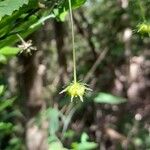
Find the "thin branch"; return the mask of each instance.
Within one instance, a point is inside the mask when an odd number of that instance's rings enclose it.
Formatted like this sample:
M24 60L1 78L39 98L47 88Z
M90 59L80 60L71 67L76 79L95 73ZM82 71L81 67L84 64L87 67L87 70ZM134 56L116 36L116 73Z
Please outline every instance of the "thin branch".
M108 49L104 49L106 50L103 50L103 52L101 52L97 59L89 71L86 75L84 79L85 82L89 82L88 81L92 75L95 71L98 66L102 61L105 57L108 51Z

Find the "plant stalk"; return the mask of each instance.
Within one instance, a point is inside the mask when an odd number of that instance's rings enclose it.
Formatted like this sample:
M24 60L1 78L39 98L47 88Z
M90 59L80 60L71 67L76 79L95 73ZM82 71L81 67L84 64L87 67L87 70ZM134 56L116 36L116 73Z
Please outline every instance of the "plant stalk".
M76 55L75 44L74 29L74 25L73 18L72 9L71 0L68 0L69 4L69 12L70 16L71 28L72 42L72 46L73 58L73 71L74 83L78 82L77 81L76 68Z

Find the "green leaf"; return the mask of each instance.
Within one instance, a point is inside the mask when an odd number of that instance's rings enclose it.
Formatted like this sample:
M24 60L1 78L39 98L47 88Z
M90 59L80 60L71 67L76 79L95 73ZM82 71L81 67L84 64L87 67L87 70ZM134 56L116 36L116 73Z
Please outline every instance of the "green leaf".
M74 143L72 144L73 150L92 150L97 148L97 144L94 142L86 142L82 143Z
M0 49L0 54L6 56L13 56L17 54L20 50L19 48L14 47L10 47L6 46L6 47Z
M7 63L7 59L6 56L0 54L0 63L5 64Z
M73 137L75 134L76 133L72 130L69 130L65 132L63 136L65 138L73 138Z
M48 139L49 142L48 143L49 145L48 150L67 150L67 149L63 147L63 145L59 139L55 136L49 136Z
M133 138L133 141L136 146L141 146L143 143L142 139L138 137L134 137L136 138Z
M81 141L82 143L87 141L89 138L89 136L85 133L83 133L81 137Z
M72 8L74 9L78 8L86 2L86 0L71 0ZM68 0L65 4L65 6L68 10L69 8Z
M7 132L7 133L11 131L9 130L11 130L13 126L12 123L10 123L0 122L0 132Z
M67 149L63 147L62 143L58 141L54 142L53 142L49 144L49 150L67 150Z
M69 4L68 1L65 1L63 5L59 8L54 9L53 12L56 18L61 21L64 21L66 16L68 13L69 8ZM87 0L71 0L72 8L72 9L76 9L83 5L86 1Z
M61 13L60 13L59 17L62 22L66 21L65 20L65 18L68 13L69 12L65 11Z
M73 150L92 150L97 148L97 143L93 142L88 142L87 140L89 139L89 135L88 137L87 133L83 133L81 136L81 143L77 143L77 142L72 143Z
M14 101L14 99L9 99L7 100L0 100L0 112L1 112L8 107L12 106L12 105Z
M4 85L0 85L0 95L3 93L4 89Z
M14 33L16 31L22 31L21 35L20 33L21 37L22 37L24 38L35 31L40 27L40 25L35 27L31 29L30 26L36 22L37 22L37 17L32 15L33 16L29 17L29 19L20 24L17 28L14 29ZM12 35L11 35L6 38L6 39L1 41L0 44L0 48L2 48L6 46L7 45L12 45L21 40L16 36L16 34Z
M0 4L0 21L2 18L3 17L6 15L10 15L16 10L20 10L18 9L24 5L24 4L28 4L29 0L3 0L5 1L1 1Z
M57 132L59 128L59 116L60 114L58 110L54 108L50 108L47 110L47 114L49 121L49 131L51 135L54 135L56 131Z
M120 104L126 102L126 99L121 97L115 96L111 94L107 93L100 92L94 99L95 102L98 103L114 104Z

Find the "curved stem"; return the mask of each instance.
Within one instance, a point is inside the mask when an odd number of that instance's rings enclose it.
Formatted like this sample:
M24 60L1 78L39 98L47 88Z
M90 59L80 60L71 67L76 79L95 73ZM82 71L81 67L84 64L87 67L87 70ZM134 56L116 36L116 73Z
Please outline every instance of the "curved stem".
M74 74L73 72L74 80L75 84L77 80L76 69L76 57L75 44L74 31L74 25L73 20L72 9L71 0L68 0L69 4L69 11L70 15L71 27L72 41L72 45L73 57L73 70Z

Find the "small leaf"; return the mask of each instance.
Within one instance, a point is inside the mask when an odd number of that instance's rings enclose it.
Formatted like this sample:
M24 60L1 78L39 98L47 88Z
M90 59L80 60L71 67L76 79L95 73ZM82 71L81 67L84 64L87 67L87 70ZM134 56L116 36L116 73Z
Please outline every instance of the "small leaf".
M12 123L10 123L0 122L0 132L3 133L1 132L6 133L12 132L11 131L13 126Z
M0 96L4 91L4 85L0 85Z
M65 21L65 18L68 13L67 11L63 11L65 12L60 13L59 17L62 22Z
M73 138L73 137L75 134L76 133L72 130L69 130L65 132L63 136L65 138Z
M9 47L7 46L0 49L0 54L6 56L13 56L17 54L20 50L19 48L15 47Z
M49 144L49 150L67 150L67 149L63 147L62 143L58 141L54 142L53 142Z
M1 54L0 55L0 63L5 64L7 63L7 59L6 56L5 56Z
M81 142L79 143L76 142L72 143L73 150L92 150L97 148L97 143L93 142L86 141L89 139L89 135L88 137L87 133L83 133L81 136Z
M83 133L81 137L81 141L82 143L87 141L89 138L89 136L85 133Z
M76 142L72 144L73 150L91 150L96 149L97 145L95 142L91 142L77 143Z
M59 139L55 136L50 136L48 139L49 142L47 143L49 143L48 150L67 150L67 149L63 147L63 145Z
M126 99L121 97L115 96L111 94L107 93L100 92L95 98L94 100L96 103L100 103L113 104L120 104L126 102Z
M86 0L71 0L72 8L74 9L78 8L86 2ZM69 8L68 0L65 4L65 6L68 10Z
M0 100L0 112L1 112L8 107L12 106L13 102L14 102L14 98L12 99L4 100Z
M66 16L68 13L69 8L69 4L68 1L65 1L63 5L59 8L54 9L53 12L56 18L61 21L64 21ZM87 0L71 0L72 8L72 9L76 9L83 5L86 1Z
M49 108L47 111L47 116L49 120L49 131L51 135L53 135L58 131L59 127L59 116L60 114L58 110L54 108Z

